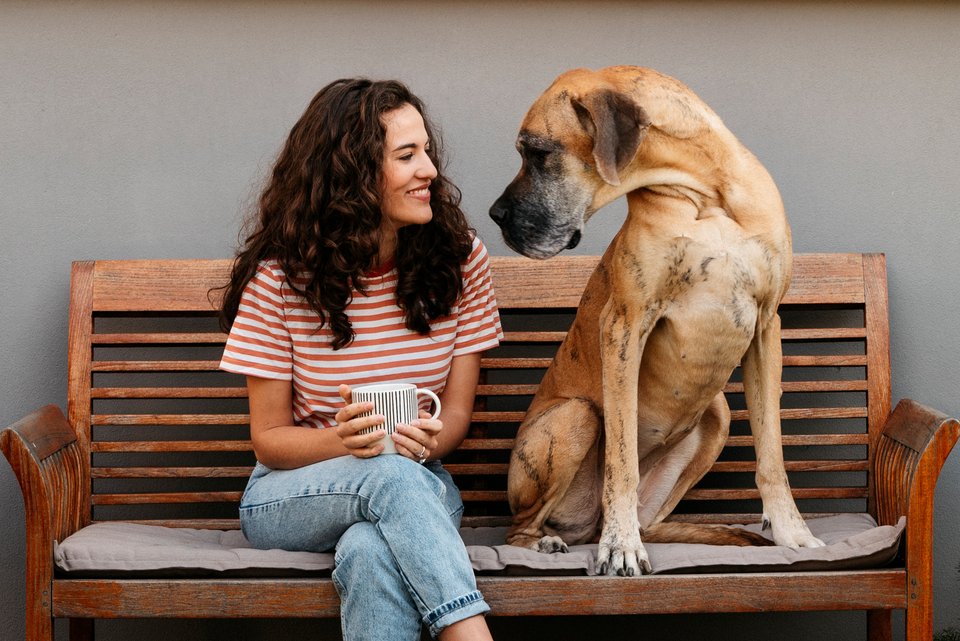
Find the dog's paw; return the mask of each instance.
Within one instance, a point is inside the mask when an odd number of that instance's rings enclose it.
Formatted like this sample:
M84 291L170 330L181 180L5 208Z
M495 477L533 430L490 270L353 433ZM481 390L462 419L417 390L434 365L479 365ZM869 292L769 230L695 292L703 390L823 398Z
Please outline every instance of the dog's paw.
M569 552L569 549L565 542L558 536L544 536L539 540L537 550L543 553L565 553Z
M763 530L771 529L775 545L793 548L799 548L803 547L810 548L824 547L825 543L813 535L804 521L798 515L794 518L772 519L764 513L762 524Z
M604 532L598 546L597 559L595 568L598 575L604 575L637 576L643 574L650 574L652 570L648 555L640 539L639 534L623 538Z

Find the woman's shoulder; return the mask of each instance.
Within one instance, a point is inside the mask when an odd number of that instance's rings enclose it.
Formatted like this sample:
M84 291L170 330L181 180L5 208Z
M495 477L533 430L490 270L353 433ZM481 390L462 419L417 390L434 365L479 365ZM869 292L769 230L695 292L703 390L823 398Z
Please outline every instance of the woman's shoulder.
M482 264L486 264L489 260L488 252L484 244L480 238L476 233L472 233L472 246L469 254L462 264L465 271L471 271Z
M255 278L268 280L274 282L283 282L286 276L283 268L278 259L274 258L264 259L259 261L255 272Z
M278 294L285 288L285 284L287 280L285 272L278 259L264 259L258 263L255 271L247 286L254 285L261 288L267 288L271 291Z

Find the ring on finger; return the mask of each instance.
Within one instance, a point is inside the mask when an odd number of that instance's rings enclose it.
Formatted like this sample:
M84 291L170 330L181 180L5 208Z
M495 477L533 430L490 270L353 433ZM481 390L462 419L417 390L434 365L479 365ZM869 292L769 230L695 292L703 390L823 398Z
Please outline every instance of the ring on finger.
M417 455L419 460L419 464L423 464L426 460L426 447L424 444L419 454Z

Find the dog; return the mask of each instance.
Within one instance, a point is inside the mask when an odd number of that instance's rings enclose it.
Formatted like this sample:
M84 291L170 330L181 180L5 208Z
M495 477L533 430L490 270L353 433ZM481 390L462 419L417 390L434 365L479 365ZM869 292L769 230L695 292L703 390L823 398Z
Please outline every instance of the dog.
M569 544L598 542L596 573L632 576L652 571L642 540L746 545L771 543L767 538L733 527L664 522L681 498L712 466L728 438L730 414L722 389L735 368L742 364L745 396L757 459L756 481L762 501L764 529L771 529L775 545L817 547L824 544L811 534L793 500L783 462L779 410L782 358L778 306L791 281L791 236L780 195L769 173L702 100L680 82L650 69L622 66L597 70L577 69L562 74L534 103L523 120L517 141L522 168L489 210L509 247L527 257L545 259L579 244L585 222L603 206L626 194L629 214L589 280L572 325L543 380L518 431L508 472L508 496L513 518L507 542L545 552L566 551Z

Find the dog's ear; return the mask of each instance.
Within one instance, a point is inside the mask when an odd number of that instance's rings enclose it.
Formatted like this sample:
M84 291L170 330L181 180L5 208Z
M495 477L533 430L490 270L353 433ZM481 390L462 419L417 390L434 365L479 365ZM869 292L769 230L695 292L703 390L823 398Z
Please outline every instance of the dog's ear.
M610 90L603 90L591 93L581 98L572 98L572 105L582 127L593 140L593 155L598 173L608 184L615 185L621 184L617 173L631 162L650 123L645 111L627 96Z

